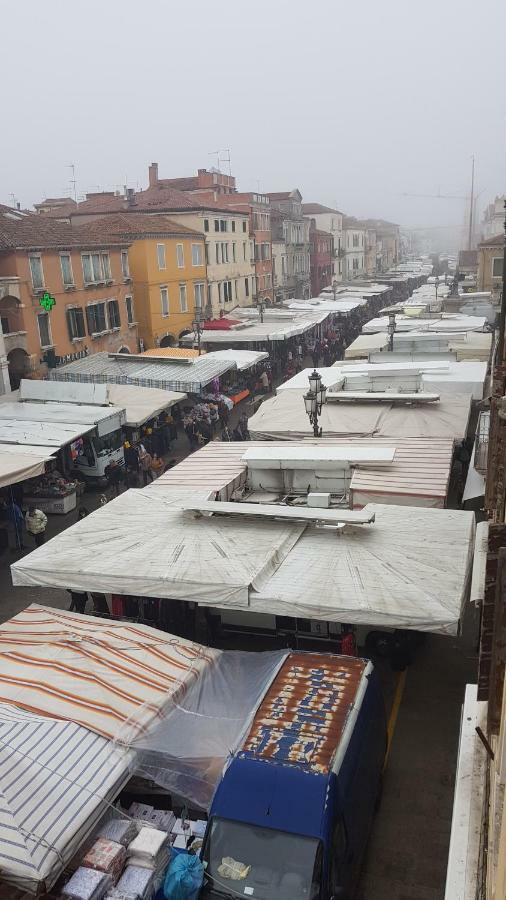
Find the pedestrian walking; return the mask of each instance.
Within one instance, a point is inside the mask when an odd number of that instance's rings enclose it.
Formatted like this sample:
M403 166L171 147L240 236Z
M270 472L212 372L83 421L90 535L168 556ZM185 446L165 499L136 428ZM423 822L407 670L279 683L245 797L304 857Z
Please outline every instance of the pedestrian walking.
M151 459L151 474L153 480L157 479L163 472L165 467L164 460L156 453L154 453Z
M71 596L71 602L69 607L69 611L74 611L79 613L84 614L86 606L88 600L88 596L87 592L76 591L68 588L68 592Z
M26 529L28 533L32 535L34 539L36 547L41 546L45 541L45 531L48 520L44 512L37 508L31 503L25 518Z
M270 387L269 378L267 373L264 368L260 376L260 382L262 393L270 393Z
M139 462L142 474L143 486L145 486L153 480L152 472L151 471L152 459L151 455L147 452L146 448L141 443L139 451Z
M113 496L118 496L120 492L120 486L123 479L123 471L117 461L112 460L105 469L104 473L108 480L109 486L111 487Z

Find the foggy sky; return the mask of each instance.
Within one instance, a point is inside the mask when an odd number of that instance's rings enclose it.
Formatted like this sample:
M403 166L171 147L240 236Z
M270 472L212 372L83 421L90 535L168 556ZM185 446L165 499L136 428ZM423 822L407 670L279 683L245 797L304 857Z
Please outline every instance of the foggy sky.
M404 224L462 224L464 201L403 197L402 192L468 194L472 153L475 157L480 208L506 189L506 56L502 47L506 26L505 0L359 0L135 0L20 0L15 4L4 1L1 7L2 52L0 201L13 205L13 196L26 208L46 196L71 195L69 163L75 163L78 196L90 190L147 187L147 166L158 160L160 177L188 176L217 163L212 151L230 149L232 168L240 190L279 191L299 187L305 200L326 203L352 215L382 217Z

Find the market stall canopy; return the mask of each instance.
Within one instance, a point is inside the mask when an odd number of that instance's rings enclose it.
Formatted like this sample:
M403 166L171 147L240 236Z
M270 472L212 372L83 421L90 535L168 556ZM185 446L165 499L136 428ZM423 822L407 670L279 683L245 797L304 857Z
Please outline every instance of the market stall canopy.
M152 388L144 388L133 385L111 384L106 386L109 402L118 407L124 408L126 416L126 425L133 428L140 426L150 419L158 415L164 410L186 399L186 393L163 390Z
M0 869L2 881L34 894L49 889L114 800L130 776L131 751L112 746L111 742L72 722L37 715L0 702ZM76 703L83 699L79 694Z
M269 358L269 354L265 351L257 351L233 349L228 348L221 350L215 351L208 353L208 357L232 361L239 371L244 371L256 365L262 361Z
M304 334L323 322L330 314L326 311L315 313L307 312L303 315L297 316L292 310L292 315L277 319L273 318L263 322L259 321L241 323L242 326L228 330L203 330L201 336L201 343L224 343L228 345L239 343L264 343L268 341L283 341ZM182 336L181 341L185 344L193 344L198 338L192 333Z
M229 519L225 516L193 518L181 508L199 499L197 494L158 488L135 491L130 490L11 566L14 585L57 587L179 599L216 607L332 621L410 628L443 633L456 633L465 596L474 539L474 515L468 512L370 504L363 511L375 517L375 523L324 530L289 522ZM0 697L11 689L0 684ZM96 630L96 620L87 627ZM3 649L0 630L0 660Z
M435 318L421 318L403 315L396 315L396 331L403 331L418 330L428 332L444 332L483 331L487 321L485 316L466 316L455 314L445 314ZM364 334L383 332L387 332L389 323L388 315L371 320L363 325L362 330Z
M474 399L479 400L483 399L485 382L487 378L487 363L479 361L458 362L451 360L432 360L397 362L389 362L387 356L374 363L337 363L330 367L317 368L327 389L337 386L342 378L348 379L350 387L354 377L366 376L372 379L379 378L385 379L392 378L392 384L398 377L401 382L404 377L407 383L418 375L420 380L420 390L435 391L441 394L471 394ZM305 369L276 387L276 393L294 389L299 390L308 389L308 379L312 369Z
M389 339L386 333L379 332L371 335L361 334L345 349L345 359L367 358L370 352L375 351L382 350L388 346Z
M36 453L31 446L27 453L25 446L20 450L18 445L0 444L0 488L33 478L44 473L46 461L52 458L53 449L45 451L41 448L36 448ZM15 448L15 453L11 452Z
M200 357L163 360L153 360L148 357L142 358L138 355L117 354L111 355L106 352L99 352L52 370L50 376L53 381L66 381L131 385L188 393L200 393L209 383L235 367L232 361L221 358L210 358L210 353Z
M170 698L181 696L203 668L213 661L215 650L205 650L185 639L166 634L141 624L133 624L83 616L34 604L0 626L0 701L40 714L77 723L107 738L113 738L128 722L128 732L134 735L140 732L158 715ZM107 538L102 531L101 541L108 542L110 548L118 547L115 535L109 531ZM58 570L58 551L53 542L52 552L54 569ZM92 563L94 555L84 552L82 556ZM72 581L62 580L60 586L73 587ZM96 514L88 517L97 527ZM79 567L77 552L74 567Z
M358 402L346 404L324 403L319 420L324 435L329 437L350 436L420 437L447 438L460 441L466 436L472 400L471 394L454 394L442 397L440 401L429 405L417 404L398 406L394 403L373 403L374 394L371 394L371 402ZM266 440L296 440L313 437L313 430L306 413L302 389L296 390L285 390L275 396L264 401L248 422L249 431L253 439Z
M308 440L301 442L211 442L173 467L153 483L153 488L176 487L190 491L208 491L210 496L223 500L230 500L236 491L243 492L248 484L248 471L252 465L259 468L258 456L265 456L268 450L273 454L283 454L282 468L295 470L300 464L308 469L313 466L318 477L324 462L310 462L310 457L317 453L320 461L324 453L340 451L343 458L353 462L349 474L350 508L355 509L372 502L428 506L445 508L453 454L453 439L396 438L392 460L392 441L377 436L373 438L327 438ZM323 491L328 473L324 472L320 483ZM294 457L302 456L302 461L297 464ZM381 458L383 453L390 462L385 463ZM250 462L253 455L257 462Z

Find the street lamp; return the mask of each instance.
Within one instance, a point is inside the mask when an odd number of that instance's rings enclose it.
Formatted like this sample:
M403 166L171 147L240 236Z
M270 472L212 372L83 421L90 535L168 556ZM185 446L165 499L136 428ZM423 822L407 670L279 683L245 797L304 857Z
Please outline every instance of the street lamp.
M203 331L203 327L201 319L201 307L196 305L195 310L195 318L192 324L193 333L197 339L198 355L201 356L201 336Z
M336 279L335 278L332 282L333 298L335 303L336 299L336 295L337 291L338 283Z
M309 391L303 396L306 412L313 427L314 436L318 438L322 436L322 429L318 424L318 417L321 413L322 406L326 399L326 394L327 388L322 382L322 377L315 369L309 377Z
M437 304L438 295L439 277L440 276L436 276L435 281L435 288L436 302Z
M391 311L388 317L389 321L388 322L387 330L389 337L389 351L392 352L393 350L393 340L396 329L396 316L395 312Z
M259 311L261 324L265 321L264 320L265 300L262 298L257 301L257 306Z

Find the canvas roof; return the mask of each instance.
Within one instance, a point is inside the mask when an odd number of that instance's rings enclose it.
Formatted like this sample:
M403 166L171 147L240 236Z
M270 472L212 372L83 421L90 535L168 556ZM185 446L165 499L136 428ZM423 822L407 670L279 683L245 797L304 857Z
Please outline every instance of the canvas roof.
M41 716L0 702L0 862L1 880L31 893L49 889L116 797L130 776L131 752L113 745L107 740L72 722Z
M323 405L319 419L324 435L329 437L348 436L368 436L449 438L460 442L466 435L472 398L470 394L454 394L450 397L443 396L439 402L426 405L399 405L373 402L327 403ZM275 396L264 401L248 422L249 432L253 438L268 440L274 439L293 440L312 437L313 431L305 409L302 390L284 390Z
M224 343L228 345L238 343L276 341L282 341L304 333L325 320L328 316L328 311L311 314L307 312L306 316L295 316L288 321L270 319L261 323L260 321L245 325L244 327L222 331L218 330L212 330L208 332L204 329L201 336L202 343ZM194 334L186 334L181 339L185 344L192 343L196 340Z
M403 331L449 332L454 331L482 331L488 320L483 316L467 316L456 314L445 314L437 318L421 318L403 315L396 315L396 331ZM365 334L370 333L387 332L389 320L387 316L381 316L371 320L363 325L362 332Z
M45 469L45 462L51 458L55 449L36 448L36 453L31 445L27 452L25 446L21 452L18 445L10 445L0 444L0 488L35 477L44 473ZM11 452L15 448L15 453Z
M14 585L49 586L197 601L201 605L346 622L385 625L456 634L466 589L474 538L474 516L468 512L370 504L364 511L375 516L375 523L325 531L289 521L259 521L245 517L196 517L180 508L207 495L160 487L128 491L11 566Z
M177 487L191 491L208 491L210 496L229 501L234 492L245 486L247 479L247 462L244 458L248 451L283 451L288 447L292 450L302 450L305 458L310 456L313 449L318 451L330 449L341 450L355 459L361 452L369 450L375 452L384 448L394 448L393 461L387 465L364 461L352 468L350 484L352 509L364 504L365 493L382 503L409 503L414 498L423 505L445 506L453 453L452 439L398 438L369 438L327 438L308 440L301 442L223 442L213 441L177 464L153 483L153 488Z
M126 425L130 427L138 427L164 410L186 399L186 393L150 388L145 388L133 385L111 384L107 386L108 399L113 405L124 408L126 415Z
M73 722L112 740L124 731L135 736L154 720L169 701L179 697L214 657L214 650L206 651L189 641L142 625L90 617L34 604L0 625L0 701L43 715ZM79 542L79 536L72 527L47 544L54 574L48 572L46 584L57 574L61 561L56 543L71 531ZM119 551L118 537L109 530L105 533L99 529L95 513L87 517L112 552ZM94 551L89 552L85 546L80 555L76 548L74 567L85 571L87 566L93 565ZM60 583L64 588L76 586L65 578ZM130 545L132 560L136 554ZM145 523L147 537L149 528Z

